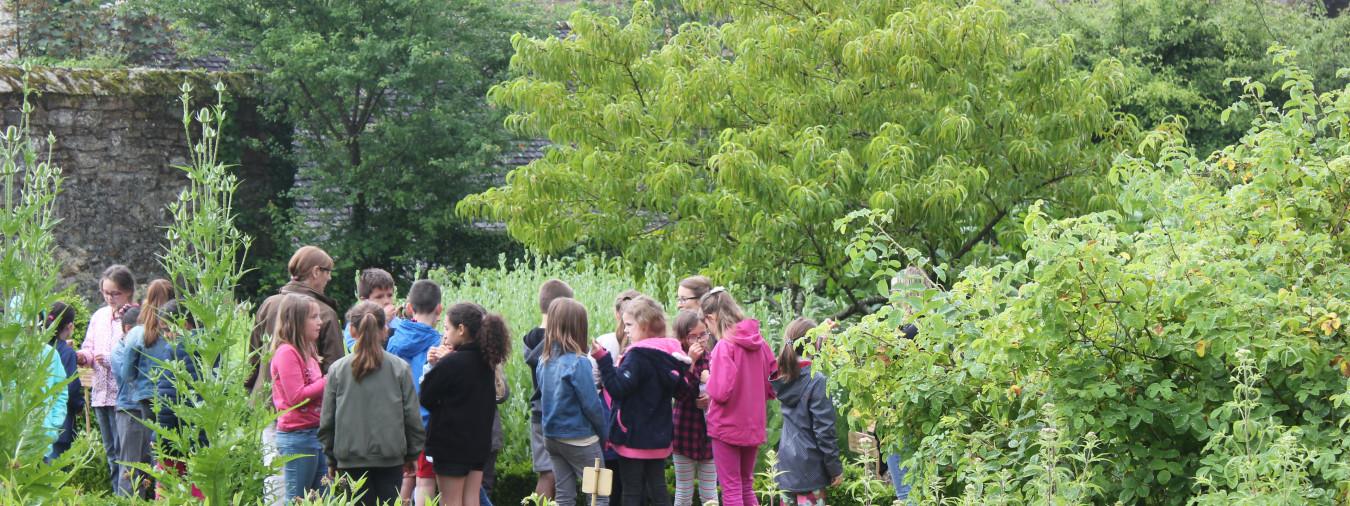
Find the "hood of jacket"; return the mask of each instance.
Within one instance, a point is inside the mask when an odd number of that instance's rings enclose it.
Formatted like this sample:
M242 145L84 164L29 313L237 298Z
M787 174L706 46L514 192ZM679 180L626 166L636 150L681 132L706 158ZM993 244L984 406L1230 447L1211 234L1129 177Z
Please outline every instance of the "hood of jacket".
M765 343L760 331L760 326L758 321L753 319L745 319L732 326L723 339L747 350L757 350Z
M631 344L620 361L631 358L636 359L640 357L653 363L663 370L669 370L671 374L661 374L662 383L668 385L678 382L682 377L682 371L687 369L692 363L691 358L685 353L679 340L665 337L649 338Z
M790 382L777 374L770 382L777 398L782 406L786 408L795 408L801 401L806 391L810 388L811 364L810 360L799 360L800 375Z

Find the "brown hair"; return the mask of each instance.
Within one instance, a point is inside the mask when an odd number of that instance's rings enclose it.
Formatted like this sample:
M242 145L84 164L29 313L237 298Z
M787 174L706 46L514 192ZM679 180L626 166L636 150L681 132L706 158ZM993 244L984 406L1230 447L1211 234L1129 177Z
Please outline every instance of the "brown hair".
M413 312L417 314L433 314L441 304L442 292L438 284L430 280L423 279L413 283L409 290L407 300L412 307Z
M623 306L630 301L638 297L643 296L643 294L633 289L629 289L620 293L615 299L614 308L615 313L621 315L616 324L615 336L621 350L626 349L628 338L624 330L624 326L621 317Z
M673 328L675 336L687 349L689 344L687 341L688 335L702 320L702 315L697 312L685 310L678 313Z
M747 318L735 300L723 287L716 287L700 299L700 309L704 315L717 315L717 324L713 334L720 339L725 335L727 329Z
M111 281L120 289L128 292L129 299L134 299L134 294L136 282L133 273L125 266L120 264L116 264L108 267L104 270L100 278L100 285L103 280L107 280Z
M545 337L542 360L547 360L554 357L555 349L560 353L574 353L585 354L588 347L588 318L586 308L575 299L564 297L555 299L550 305L547 313L547 325L545 329Z
M817 322L808 318L800 317L794 320L786 327L782 346L777 358L779 376L787 382L791 382L797 379L801 373L799 358L804 349L804 338L809 331L817 326Z
M351 367L352 374L355 380L359 382L370 373L379 369L382 364L386 340L388 336L383 308L372 302L364 301L356 304L347 312L346 317L351 326L351 332L356 341Z
M174 290L171 282L161 278L151 281L147 287L145 298L142 302L142 309L138 318L138 323L144 327L144 346L150 346L156 343L164 328L164 323L159 314L161 308L167 303L174 298Z
M76 316L74 309L64 302L60 301L56 301L51 305L49 310L43 315L43 318L46 330L52 333L49 341L54 342L59 339L62 331L68 326L73 324Z
M307 342L303 336L305 322L311 311L318 311L315 307L318 303L311 298L303 295L288 293L280 300L274 319L272 334L273 338L271 349L274 353L281 344L288 344L296 348L303 358L314 358L318 355L313 343Z
M678 286L690 290L693 294L696 300L702 297L712 289L711 281L707 277L700 275L696 275L685 278L678 283Z
M573 298L574 294L573 289L566 283L557 279L549 279L540 286L538 300L541 313L546 314L555 299L564 298Z
M661 336L668 332L664 310L660 303L650 297L643 295L633 299L623 306L623 315L630 316L634 319L637 326L653 336Z
M457 326L464 325L469 341L478 343L482 350L482 354L489 366L493 367L504 362L509 355L510 347L509 331L505 321L500 315L488 313L482 306L472 303L457 303L449 308L446 314L450 325Z
M362 271L357 283L357 292L358 298L363 300L369 298L375 289L388 289L393 290L395 286L394 280L390 273L382 269L376 268L369 268Z
M288 272L292 281L302 282L307 280L315 268L324 268L331 269L334 264L333 259L323 250L314 246L303 246L296 251L288 262Z

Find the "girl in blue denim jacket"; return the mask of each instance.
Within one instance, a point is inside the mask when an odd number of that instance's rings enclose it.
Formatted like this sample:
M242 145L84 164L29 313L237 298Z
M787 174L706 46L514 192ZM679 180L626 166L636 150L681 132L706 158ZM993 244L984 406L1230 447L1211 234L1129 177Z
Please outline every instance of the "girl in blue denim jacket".
M541 392L542 426L547 452L554 466L557 506L574 506L577 494L577 483L584 468L603 461L602 443L607 432L607 415L596 385L594 364L585 352L588 348L588 325L586 309L572 298L558 298L548 307L542 357L536 370ZM608 505L608 498L601 497L595 503L601 506Z

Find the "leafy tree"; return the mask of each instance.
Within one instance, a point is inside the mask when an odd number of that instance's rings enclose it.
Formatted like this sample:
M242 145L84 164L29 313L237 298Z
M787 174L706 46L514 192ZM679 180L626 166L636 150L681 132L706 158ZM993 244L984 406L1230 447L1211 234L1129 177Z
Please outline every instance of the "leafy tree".
M512 237L548 253L583 244L620 253L637 265L655 261L755 284L798 286L846 299L855 311L866 306L865 281L845 279L845 242L830 227L835 218L861 208L889 209L896 218L887 228L904 243L957 266L1015 251L1019 232L1008 219L1037 198L1050 201L1056 213L1091 209L1110 159L1132 135L1132 124L1112 111L1124 81L1120 64L1108 59L1087 73L1074 68L1072 42L1066 37L1040 46L1009 30L1007 15L984 2L846 0L768 1L697 0L684 3L694 17L723 20L719 25L688 23L668 38L650 2L638 2L628 23L580 11L573 14L567 39L515 37L514 79L490 90L490 101L512 112L505 124L520 135L547 135L555 144L544 158L509 174L506 185L465 199L458 208L463 215L504 221Z
M1100 461L1087 465L1102 502L1181 504L1200 493L1205 505L1240 498L1250 504L1329 503L1350 476L1343 457L1349 448L1344 422L1350 414L1350 349L1343 320L1350 308L1350 87L1316 94L1310 73L1295 65L1295 54L1281 49L1272 60L1281 69L1273 75L1290 100L1274 105L1261 82L1236 81L1246 99L1233 109L1255 118L1241 141L1209 157L1198 158L1176 125L1164 125L1141 142L1141 155L1121 157L1109 177L1123 185L1117 196L1119 210L1054 220L1036 206L1024 217L1026 259L965 269L949 291L904 289L886 293L891 303L830 342L826 361L832 382L848 392L852 419L875 420L888 449L904 451L926 497L967 494L980 465L1010 471L1003 484L1014 492L1039 476L1035 435L1046 428L1036 414L1053 403L1066 441L1097 438ZM841 226L861 233L850 254L859 267L871 256L913 258L923 255L878 232L875 215L860 213ZM898 339L895 328L913 320L920 331L914 340ZM1013 502L1045 502L1030 493Z
M194 48L229 55L242 67L259 69L270 99L270 112L295 124L299 128L301 177L310 182L297 198L335 215L310 222L299 216L295 233L304 240L322 243L337 259L342 269L380 264L410 274L417 263L454 265L472 258L494 258L502 241L475 229L453 214L453 205L462 195L486 186L504 135L498 116L482 99L489 86L501 79L510 55L509 36L530 26L514 4L488 0L268 1L209 0L205 1L153 0L159 11L189 35ZM337 276L338 289L348 288L349 276Z
M1336 70L1350 65L1350 55L1339 49L1350 36L1350 17L1328 18L1311 2L1280 2L1232 0L1041 1L1005 2L1015 29L1027 32L1037 39L1053 40L1067 33L1074 38L1080 67L1089 68L1104 57L1120 58L1133 85L1122 101L1122 108L1150 126L1177 114L1187 119L1187 139L1204 154L1238 141L1248 118L1231 122L1219 121L1219 113L1240 98L1240 90L1220 85L1229 76L1263 77L1277 70L1266 56L1266 49L1276 42L1298 51L1299 64L1313 73L1317 82L1336 87L1346 82L1336 76ZM1279 90L1271 90L1271 100L1287 99Z

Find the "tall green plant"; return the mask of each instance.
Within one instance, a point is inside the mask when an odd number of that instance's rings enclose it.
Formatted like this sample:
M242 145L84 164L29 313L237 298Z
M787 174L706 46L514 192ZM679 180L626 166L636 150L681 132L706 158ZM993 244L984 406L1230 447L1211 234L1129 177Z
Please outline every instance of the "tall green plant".
M79 465L85 465L90 457L80 444L51 464L44 463L53 442L43 421L60 392L66 388L66 382L48 386L47 365L56 352L47 344L52 335L42 324L41 315L56 298L59 264L53 255L55 245L54 230L59 221L54 210L63 179L59 168L51 162L51 153L57 139L48 134L43 151L41 139L31 136L29 120L32 111L25 73L19 124L7 126L0 138L0 197L3 208L0 212L0 502L11 504L34 504L71 496L71 491L61 489Z
M262 496L264 478L279 472L280 460L264 466L260 434L277 415L241 387L250 369L243 349L254 323L248 306L235 301L234 289L243 273L242 263L251 240L234 226L233 198L239 181L219 159L220 135L225 119L223 84L215 85L216 104L192 112L192 85L182 85L183 125L189 144L190 164L178 167L186 173L188 185L168 208L174 220L166 229L166 248L160 262L174 283L180 301L195 319L198 330L183 332L185 322L174 322L180 341L198 374L193 378L184 362L165 363L178 396L177 400L157 398L154 409L171 408L182 424L177 429L151 424L157 436L156 455L160 458L170 457L170 449L180 452L188 473L182 477L171 471L145 468L160 483L162 494L174 502L192 502L191 485L197 485L210 503L223 504L255 501Z

